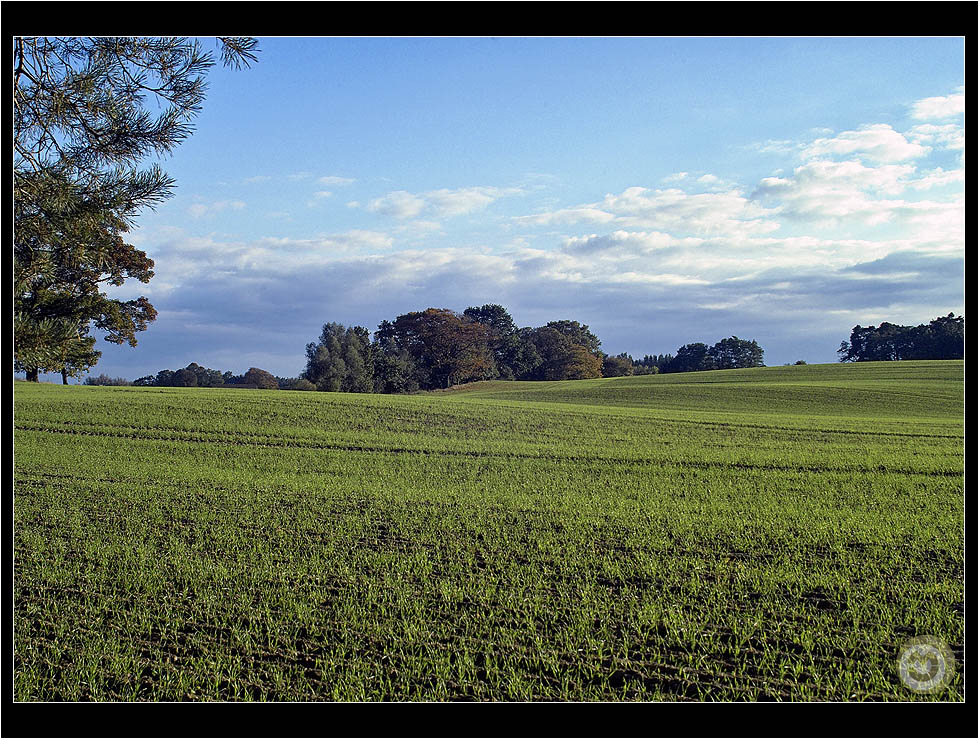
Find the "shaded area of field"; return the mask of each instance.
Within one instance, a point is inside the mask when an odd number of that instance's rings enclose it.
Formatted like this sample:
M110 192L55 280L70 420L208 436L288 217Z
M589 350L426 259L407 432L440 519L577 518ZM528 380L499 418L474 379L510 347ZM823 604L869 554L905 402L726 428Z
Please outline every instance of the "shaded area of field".
M667 376L559 383L491 385L426 396L392 397L310 393L18 386L15 401L15 698L19 700L755 700L902 700L962 698L963 552L961 362L933 362L870 366L805 367L710 373L666 383ZM944 638L960 663L951 686L937 696L913 694L901 684L894 666L902 643L920 633ZM843 414L833 397L811 391L831 385L859 392L856 382L873 386ZM739 392L747 384L780 391L774 408Z

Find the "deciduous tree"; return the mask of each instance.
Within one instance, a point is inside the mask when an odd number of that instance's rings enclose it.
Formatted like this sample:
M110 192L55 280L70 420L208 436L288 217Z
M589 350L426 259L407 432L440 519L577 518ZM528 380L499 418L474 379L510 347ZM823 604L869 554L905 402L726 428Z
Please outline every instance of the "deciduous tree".
M708 353L715 369L729 369L759 367L764 366L764 351L755 340L747 340L739 339L736 335L732 337L720 340L711 347Z
M601 342L596 335L590 331L588 326L572 320L549 321L545 326L555 329L574 343L582 346L588 351L597 356L601 355Z
M558 329L549 324L524 333L526 338L533 346L541 361L530 374L522 379L532 379L552 381L556 380L597 378L601 376L602 359L589 351L586 347L576 343Z
M490 332L485 325L470 320L448 309L429 308L424 311L405 314L398 317L391 326L394 343L408 353L415 362L420 387L448 387L455 384L492 377L495 369L490 343Z
M307 364L302 377L316 385L318 390L334 392L374 392L374 368L373 349L367 329L359 326L348 328L339 323L331 322L324 325L318 342L306 344Z
M259 368L252 367L244 375L244 384L249 385L254 385L260 389L278 389L278 382L274 375L267 371Z
M509 380L528 376L539 365L541 360L532 343L528 342L523 331L518 329L512 317L503 306L496 304L487 304L480 307L469 307L464 312L464 316L488 327L490 331L490 347L493 353L497 376L502 379Z

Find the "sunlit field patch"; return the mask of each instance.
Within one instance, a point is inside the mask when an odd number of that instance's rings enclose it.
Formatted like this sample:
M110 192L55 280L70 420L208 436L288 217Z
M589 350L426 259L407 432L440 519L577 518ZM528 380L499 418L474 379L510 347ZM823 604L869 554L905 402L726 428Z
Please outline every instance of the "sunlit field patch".
M403 396L17 384L15 395L15 700L40 700L961 700L963 696L963 363L943 361L808 366L548 383L482 383L448 392ZM950 684L938 693L918 693L904 685L896 667L902 644L921 634L941 638L957 661Z

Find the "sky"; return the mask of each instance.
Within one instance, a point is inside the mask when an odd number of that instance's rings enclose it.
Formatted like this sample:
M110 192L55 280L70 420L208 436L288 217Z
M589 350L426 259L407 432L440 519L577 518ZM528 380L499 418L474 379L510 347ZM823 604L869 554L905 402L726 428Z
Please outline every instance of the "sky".
M607 354L673 354L681 345L736 336L760 343L768 365L836 362L836 351L856 324L919 324L949 313L965 314L964 40L960 37L896 38L259 38L259 61L247 70L214 68L194 133L160 164L177 182L172 199L142 214L126 239L156 262L150 283L130 282L109 294L126 300L144 294L160 313L134 348L98 341L104 357L89 373L133 378L196 363L238 375L255 366L282 377L297 377L305 367L305 347L328 321L369 328L411 311L502 304L521 327L569 318L590 326Z

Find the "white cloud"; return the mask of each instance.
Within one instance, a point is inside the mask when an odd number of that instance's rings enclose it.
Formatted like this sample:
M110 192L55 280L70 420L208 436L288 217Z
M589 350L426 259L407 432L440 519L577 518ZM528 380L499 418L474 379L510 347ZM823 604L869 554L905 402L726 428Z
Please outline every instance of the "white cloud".
M617 256L647 254L655 250L681 245L699 245L703 239L680 239L666 233L658 232L632 232L621 230L605 235L593 234L582 236L568 237L564 242L562 248L564 252L574 255L592 255L601 254Z
M723 184L721 179L715 175L711 174L705 174L696 179L697 183L706 187L717 187Z
M483 209L503 195L505 191L491 187L474 187L455 190L441 189L426 193L425 198L436 217L451 217L466 214Z
M616 215L616 223L629 227L658 230L676 234L711 235L755 233L765 233L778 229L778 223L772 220L773 212L747 198L739 190L691 194L679 189L653 190L641 187L631 187L617 195L607 195L600 204L601 209Z
M623 271L608 276L605 281L609 284L643 285L678 286L695 286L710 285L710 280L669 273L660 273L629 271Z
M961 169L955 169L946 171L941 168L938 168L924 173L908 185L915 190L923 190L951 185L963 184L965 179L965 172Z
M909 230L909 235L915 238L917 249L924 253L964 253L965 235L965 199L961 196L949 201L939 201L931 200L902 203L897 215Z
M367 210L402 220L416 218L424 212L435 218L449 218L467 214L484 209L500 198L521 193L521 188L470 187L455 189L444 188L416 194L405 191L395 191L379 198L372 199L367 205Z
M965 145L964 128L955 124L945 124L941 125L931 124L919 124L908 131L908 137L914 142L932 148L958 150L963 150Z
M780 215L796 220L826 223L830 225L857 224L871 226L886 224L900 225L910 229L909 235L918 234L926 227L934 228L946 235L958 229L950 220L958 217L955 208L950 208L948 202L909 199L909 194L960 181L962 174L958 169L948 172L938 169L918 175L914 166L909 164L893 164L869 166L854 160L839 162L817 160L796 168L790 176L763 178L754 193L755 197L771 202Z
M399 219L413 218L420 214L426 206L425 199L405 191L394 191L382 197L370 200L366 207L370 211Z
M394 239L386 233L360 229L352 229L323 242L327 246L375 250L380 249L386 250L394 247Z
M814 141L804 148L802 152L804 158L813 158L829 156L858 156L878 162L898 162L921 157L928 153L928 147L913 142L887 124L874 124L861 127L855 131L846 131L832 138L821 138Z
M965 113L965 97L964 90L947 96L931 97L916 101L911 107L911 117L920 120L939 120L956 116Z
M899 193L905 188L908 177L915 171L913 165L888 165L876 167L868 167L858 161L853 160L840 162L821 160L805 164L795 169L789 178L778 177L762 178L759 189L764 192L786 196L801 193L817 193L829 191L838 191L847 194L862 190L872 190L890 193Z
M732 190L692 194L678 188L655 190L637 186L628 188L620 194L607 194L601 202L581 205L539 214L514 218L514 222L525 225L573 225L578 223L607 224L622 228L638 228L687 235L711 235L745 233L765 233L778 229L778 224L770 219L774 212L747 198L739 190ZM697 179L702 184L721 184L719 179L710 174Z
M526 216L518 216L513 219L516 223L531 225L573 225L579 223L607 223L615 220L615 215L599 208L592 206L579 206L575 207L565 208L550 212Z

